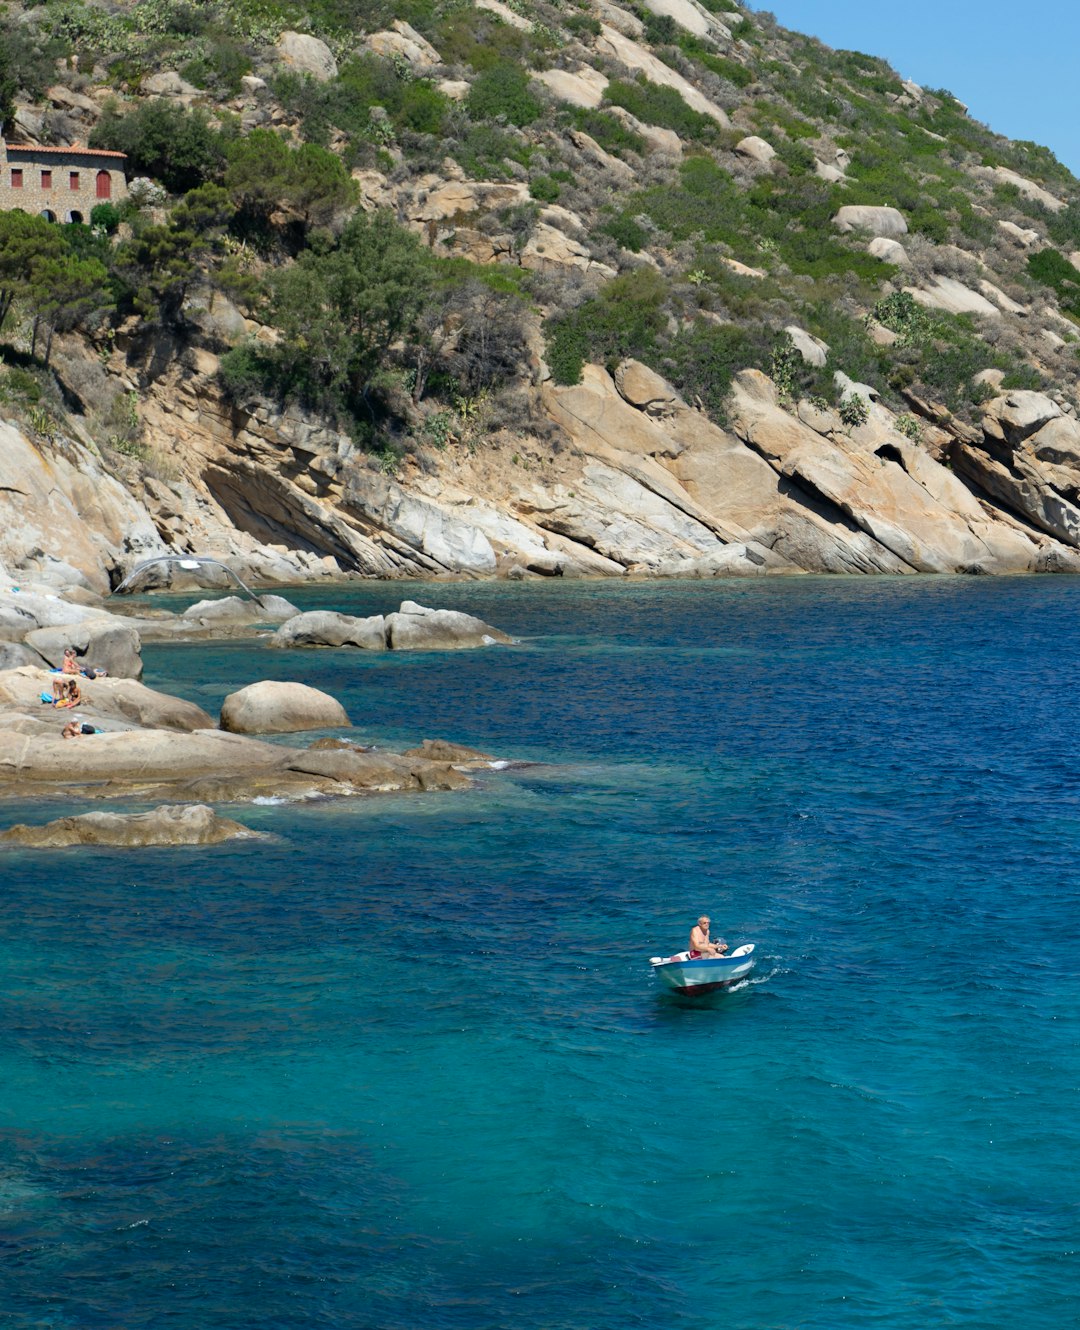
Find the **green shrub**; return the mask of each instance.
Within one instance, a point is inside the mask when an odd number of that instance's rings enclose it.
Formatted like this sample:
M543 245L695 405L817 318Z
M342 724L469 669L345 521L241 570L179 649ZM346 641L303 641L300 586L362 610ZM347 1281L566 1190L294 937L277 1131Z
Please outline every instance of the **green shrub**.
M1063 310L1080 317L1080 273L1064 255L1052 248L1047 248L1028 256L1027 265L1029 274L1036 280L1054 290Z
M681 330L668 342L659 367L687 400L699 399L710 416L719 423L726 423L726 407L734 375L745 368L767 369L774 350L774 340L763 327L718 326L700 319L688 329Z
M623 213L604 223L600 228L601 233L610 236L623 248L634 253L640 252L648 242L648 232L630 215Z
M671 88L658 85L642 78L634 82L614 80L607 87L605 97L611 104L620 106L645 123L673 130L685 139L711 140L716 137L718 126L712 118L690 108L678 92Z
M576 14L567 19L564 25L569 32L581 39L587 36L595 37L600 35L602 26L599 20L591 16L580 14Z
M526 126L540 117L543 108L531 91L528 75L520 66L505 62L489 66L477 75L472 84L466 103L470 117L476 120L504 120L518 127Z
M121 218L120 210L112 203L102 203L94 206L90 213L90 224L92 228L101 230L110 235L115 233L119 225Z
M642 268L615 278L595 297L569 313L549 321L545 326L548 363L557 384L578 383L585 360L601 361L610 365L625 357L649 360L653 356L660 335L667 325L662 309L668 290L663 278L651 268Z
M558 182L549 175L540 174L532 178L529 185L531 197L541 202L554 203L559 198L561 190Z
M574 108L569 117L575 127L587 133L607 152L618 155L627 151L642 155L646 148L645 140L641 136L630 130L616 117L603 111L583 108Z

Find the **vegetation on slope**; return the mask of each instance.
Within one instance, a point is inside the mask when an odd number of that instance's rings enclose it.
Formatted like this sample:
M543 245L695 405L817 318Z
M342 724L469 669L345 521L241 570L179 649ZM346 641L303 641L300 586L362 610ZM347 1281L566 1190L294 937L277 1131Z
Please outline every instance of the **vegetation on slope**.
M132 199L96 209L90 225L53 230L17 214L0 214L0 336L14 337L22 311L30 355L48 359L53 333L76 330L103 341L132 318L185 338L193 292L226 297L273 334L237 343L222 359L223 384L240 400L257 393L301 400L331 415L385 455L493 428L542 429L528 384L530 325L542 324L553 379L572 384L586 361L640 357L720 421L733 373L751 364L774 373L786 391L835 399L834 370L871 385L896 406L928 399L963 417L986 395L975 376L998 367L1011 383L1072 385L1080 308L1080 276L1067 255L1080 246L1080 186L1046 148L1005 140L971 119L950 93L916 90L880 60L783 31L769 16L710 3L724 25L703 36L645 8L625 7L640 46L711 102L715 116L690 106L678 90L612 59L589 0L511 0L508 19L463 0L140 0L140 4L50 0L37 10L0 17L0 118L18 135L17 108L40 106L40 138L70 143L82 127L48 91L58 78L73 95L108 87L113 97L89 127L91 144L128 153ZM522 201L423 226L391 212L356 211L373 177L396 206L453 177L525 187ZM922 313L902 288L955 278L974 290L986 274L1034 317L1056 315L1055 338L1039 342L1005 319ZM839 233L831 219L848 203L898 207L909 225L905 270L870 255L864 235ZM274 43L289 28L319 36L336 56L337 72L320 80L281 63ZM534 74L586 66L608 80L598 108L575 107L552 96ZM365 38L404 19L437 51L439 64L377 54ZM783 328L796 322L832 348L824 371L794 361ZM576 259L558 265L529 245L549 225L574 239ZM191 88L177 100L147 95L147 83L171 70ZM777 158L764 167L735 150L747 133L767 139ZM1054 213L1004 171L1034 182L1068 205ZM666 129L680 136L682 161L656 152L652 135ZM1000 227L1048 235L1029 252ZM474 262L488 247L500 263Z

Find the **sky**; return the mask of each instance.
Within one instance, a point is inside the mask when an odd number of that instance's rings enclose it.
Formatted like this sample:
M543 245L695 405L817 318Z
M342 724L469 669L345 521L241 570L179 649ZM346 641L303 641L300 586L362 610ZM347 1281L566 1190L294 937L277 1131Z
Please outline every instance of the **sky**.
M1080 54L1080 0L902 0L751 0L751 10L770 10L783 26L819 38L830 47L852 49L884 58L903 76L929 88L946 88L969 107L972 115L1000 134L1047 145L1074 174L1080 175L1080 82L1077 77Z

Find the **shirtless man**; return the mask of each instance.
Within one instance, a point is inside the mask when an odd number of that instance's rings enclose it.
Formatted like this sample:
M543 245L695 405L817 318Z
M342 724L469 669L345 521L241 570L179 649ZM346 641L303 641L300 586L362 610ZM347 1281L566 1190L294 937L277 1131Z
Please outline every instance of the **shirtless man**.
M723 955L727 950L727 944L722 940L717 943L712 942L709 937L710 921L709 916L701 916L691 931L689 942L689 950L702 957L717 956Z

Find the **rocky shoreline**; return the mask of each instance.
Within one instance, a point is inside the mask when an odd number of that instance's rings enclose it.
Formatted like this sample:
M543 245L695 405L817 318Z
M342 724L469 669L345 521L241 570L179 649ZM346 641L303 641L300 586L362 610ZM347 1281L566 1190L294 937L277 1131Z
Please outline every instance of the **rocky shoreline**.
M0 590L0 693L0 799L21 801L73 795L86 800L132 799L194 805L357 796L374 793L460 790L473 784L467 772L499 765L489 755L430 739L403 753L371 749L342 734L353 727L339 700L299 682L256 680L226 697L217 720L195 704L142 684L142 638L178 640L247 635L299 620L329 620L333 626L373 623L338 614L302 615L280 597L201 602L182 615L132 619L62 598L39 587ZM64 818L50 830L29 828L7 839L24 845L216 843L221 828L159 809L160 818L141 814L106 824ZM354 644L367 649L454 649L509 644L513 639L473 616L406 603L382 622L398 621L379 638ZM105 674L75 677L79 701L63 708L53 703L54 683L65 676L47 666L62 659L65 645L75 646L77 662ZM272 742L268 736L330 730L339 732L299 749ZM349 633L318 634L310 623L300 637L306 646L343 645ZM63 737L68 720L79 733Z

